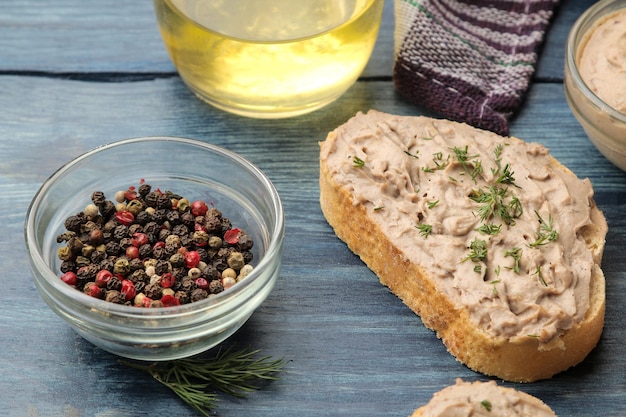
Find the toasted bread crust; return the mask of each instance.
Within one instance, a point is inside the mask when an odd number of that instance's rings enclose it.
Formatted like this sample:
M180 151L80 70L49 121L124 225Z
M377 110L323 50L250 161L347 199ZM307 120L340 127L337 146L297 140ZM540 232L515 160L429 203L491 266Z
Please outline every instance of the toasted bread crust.
M322 212L338 237L348 245L380 279L381 283L385 285L422 319L425 326L434 331L454 357L475 371L516 382L529 382L548 378L581 362L596 345L601 335L604 321L605 301L605 285L604 276L599 266L603 252L606 223L603 215L597 207L592 207L592 218L595 224L585 229L587 246L592 249L596 265L592 276L590 305L583 321L575 325L549 344L541 344L533 338L512 341L503 337L495 337L474 325L466 309L456 307L446 295L437 289L436 281L419 265L415 264L390 241L386 234L370 217L365 207L354 201L350 191L336 182L323 157L320 161L320 201ZM568 170L554 159L553 163L561 169ZM331 131L329 138L336 133Z

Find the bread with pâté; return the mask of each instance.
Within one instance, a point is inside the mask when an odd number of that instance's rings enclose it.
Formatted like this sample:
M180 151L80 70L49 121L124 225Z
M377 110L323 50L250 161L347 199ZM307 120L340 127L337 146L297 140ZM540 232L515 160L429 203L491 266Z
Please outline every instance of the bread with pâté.
M396 116L372 110L360 113L332 131L320 145L320 203L323 214L339 238L378 276L379 280L420 317L425 326L433 330L456 359L476 371L510 381L527 382L548 378L581 362L598 343L603 329L605 305L605 279L600 266L607 232L606 219L595 203L591 181L580 178L555 159L543 145L498 135L460 123L419 116Z

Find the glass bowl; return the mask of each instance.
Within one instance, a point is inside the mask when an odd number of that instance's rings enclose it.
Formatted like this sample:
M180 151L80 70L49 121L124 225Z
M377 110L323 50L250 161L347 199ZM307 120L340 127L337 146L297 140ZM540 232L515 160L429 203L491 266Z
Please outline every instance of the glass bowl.
M170 360L194 355L221 343L243 325L253 312L267 297L275 285L281 267L284 232L284 214L279 195L266 175L241 156L213 145L191 139L168 137L144 137L124 140L96 148L66 164L45 181L34 197L28 210L25 225L25 238L35 285L41 296L51 309L70 324L80 335L100 348L124 357L142 360ZM113 303L92 297L61 281L57 236L65 231L64 222L67 217L83 211L90 202L93 191L103 191L110 201L117 190L125 190L132 185L138 186L142 179L155 188L172 191L193 201L199 199L210 203L232 222L233 226L243 230L253 239L253 270L247 277L225 291L203 300L170 307L143 308Z
M603 0L593 5L582 14L571 28L567 41L565 60L565 91L567 100L572 112L584 129L594 146L610 161L622 170L626 170L626 114L620 112L610 106L591 90L582 77L578 67L581 51L585 45L589 34L594 30L596 25L618 10L626 8L626 0Z

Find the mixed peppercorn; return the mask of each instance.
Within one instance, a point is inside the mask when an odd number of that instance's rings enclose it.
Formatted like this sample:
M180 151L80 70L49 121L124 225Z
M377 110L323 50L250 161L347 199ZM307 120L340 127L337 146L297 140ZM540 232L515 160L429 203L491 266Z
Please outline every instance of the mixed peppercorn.
M145 307L167 307L198 301L219 293L233 286L251 272L253 239L242 230L233 227L230 220L217 209L200 200L192 202L181 196L168 191L154 190L143 181L138 188L131 186L126 190L117 192L113 201L106 198L103 192L97 191L91 195L92 203L87 205L83 211L64 220L66 231L57 237L57 243L65 243L58 250L62 281L91 296L115 303Z

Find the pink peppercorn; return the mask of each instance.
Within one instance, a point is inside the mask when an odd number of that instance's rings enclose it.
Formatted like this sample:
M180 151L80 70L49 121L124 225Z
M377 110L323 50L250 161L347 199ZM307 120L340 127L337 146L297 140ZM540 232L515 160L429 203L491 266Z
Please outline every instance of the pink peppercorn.
M132 245L127 247L125 252L126 256L129 260L139 258L139 251L138 247Z
M101 288L106 287L107 283L110 281L113 276L113 275L110 271L106 270L100 270L96 275L95 282L97 286Z
M236 228L235 228L228 230L224 235L224 241L232 245L237 244L239 241L240 229Z
M195 200L191 205L191 211L194 216L203 216L207 213L208 209L208 207L206 203L200 200Z
M133 300L136 295L136 289L133 282L127 279L125 279L121 281L122 286L120 292L125 298L128 301Z
M200 254L196 251L188 251L185 255L184 254L185 264L187 268L192 268L197 267L197 266L200 262Z
M162 302L164 307L167 307L180 305L180 300L175 297L176 296L171 295L167 294L169 295L165 295L161 298L161 302Z
M209 289L209 283L205 278L201 277L200 277L196 279L195 279L194 283L198 288L206 290Z
M149 240L147 234L138 232L134 233L131 239L131 244L136 247L140 247L144 245L149 243Z
M70 271L61 275L60 279L67 284L72 286L76 285L77 281L77 277L75 272Z
M171 288L175 283L175 278L173 274L169 272L165 272L167 273L162 274L160 279L160 283L161 287L166 288Z
M130 226L134 221L134 216L131 212L126 210L118 211L115 215L116 220L121 224L125 225L126 226Z
M102 292L101 288L97 286L95 282L89 282L84 286L83 291L84 293L91 296L95 298L101 298L102 294Z

